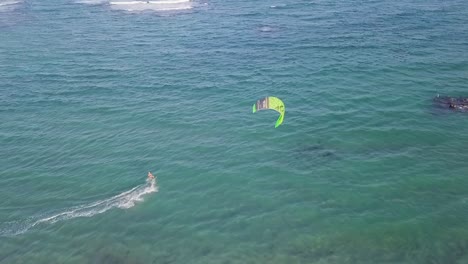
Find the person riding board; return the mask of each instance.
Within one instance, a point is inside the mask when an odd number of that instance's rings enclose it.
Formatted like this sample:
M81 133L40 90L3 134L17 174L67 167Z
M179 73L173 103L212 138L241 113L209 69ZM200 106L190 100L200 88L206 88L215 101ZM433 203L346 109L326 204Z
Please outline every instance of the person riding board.
M155 176L150 172L148 172L148 179L149 181L154 180L155 180Z
M148 172L147 182L151 184L151 187L154 187L156 184L156 177L150 172Z

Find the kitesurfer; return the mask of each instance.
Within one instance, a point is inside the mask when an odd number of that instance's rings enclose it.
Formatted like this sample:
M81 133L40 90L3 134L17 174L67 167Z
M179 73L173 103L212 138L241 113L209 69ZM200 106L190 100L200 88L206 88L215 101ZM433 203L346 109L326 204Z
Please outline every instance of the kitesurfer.
M156 184L156 177L150 172L148 172L147 183L149 183L150 184L152 188L154 188Z
M148 172L148 181L151 181L155 179L154 175L150 172Z

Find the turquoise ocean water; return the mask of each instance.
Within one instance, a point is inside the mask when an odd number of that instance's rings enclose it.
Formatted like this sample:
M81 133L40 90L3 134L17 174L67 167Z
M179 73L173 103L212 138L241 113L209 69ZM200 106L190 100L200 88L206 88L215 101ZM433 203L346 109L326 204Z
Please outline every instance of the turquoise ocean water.
M0 0L0 263L309 263L313 264L380 263L468 263L468 115L435 108L431 100L437 94L468 97L468 2L460 0L358 1L304 1L300 0L240 1L200 0L167 4L113 4L103 1L42 0ZM287 106L283 126L273 128L278 116L273 110L251 114L252 103L265 96L279 96ZM148 171L158 174L158 187L153 189L144 183Z

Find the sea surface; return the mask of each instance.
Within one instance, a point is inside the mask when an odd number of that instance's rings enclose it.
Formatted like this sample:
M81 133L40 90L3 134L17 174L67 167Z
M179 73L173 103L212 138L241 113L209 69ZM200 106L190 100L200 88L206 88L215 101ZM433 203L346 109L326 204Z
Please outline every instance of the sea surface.
M468 0L346 1L326 0L228 0L167 0L163 3L114 2L93 0L0 0L0 264L102 263L107 264L185 263L204 264L296 263L317 264L464 264L468 263L468 114L434 106L432 99L437 95L468 96ZM280 97L287 107L283 125L274 128L279 113L270 110L252 113L253 103L266 96ZM158 176L154 187L145 182L148 170Z

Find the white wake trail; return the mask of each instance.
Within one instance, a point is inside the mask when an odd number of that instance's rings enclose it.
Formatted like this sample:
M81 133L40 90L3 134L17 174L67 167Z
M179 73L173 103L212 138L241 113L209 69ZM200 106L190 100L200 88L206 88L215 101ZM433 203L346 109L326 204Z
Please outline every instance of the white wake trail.
M159 0L155 1L110 1L109 3L112 9L120 10L133 11L146 11L150 10L157 11L163 11L180 10L191 9L193 8L191 0Z
M0 12L12 11L17 8L22 4L22 1L20 0L0 0Z
M96 5L105 4L109 2L108 0L77 0L76 3L87 4L92 5Z
M16 0L7 0L3 1L0 1L0 6L4 6L13 5L20 3L22 1Z
M16 235L24 233L35 226L43 224L52 224L61 221L81 217L91 217L95 215L103 213L113 208L118 208L125 209L133 207L137 201L143 201L143 196L150 193L157 192L158 188L155 181L153 180L144 185L140 185L130 190L117 195L110 198L83 205L65 209L60 212L52 214L21 223L21 222L8 223L8 227L0 229L0 235L9 236Z

